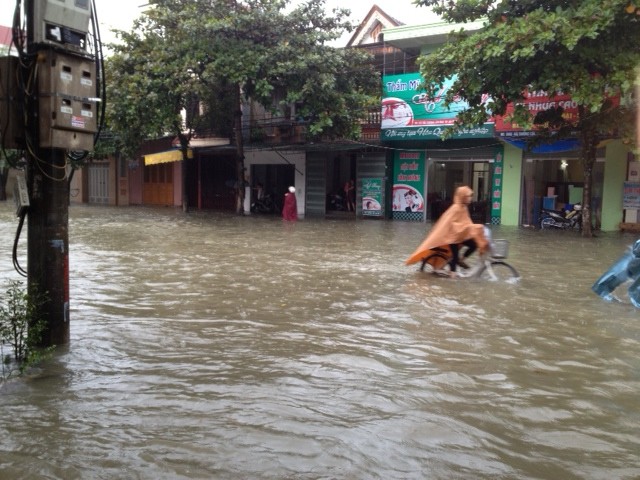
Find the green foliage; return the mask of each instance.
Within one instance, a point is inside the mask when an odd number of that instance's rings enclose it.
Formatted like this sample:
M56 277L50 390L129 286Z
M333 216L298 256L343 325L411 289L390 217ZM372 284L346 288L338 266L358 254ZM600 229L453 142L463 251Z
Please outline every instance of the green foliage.
M553 92L568 92L578 104L585 107L585 115L578 122L588 122L590 126L602 124L602 117L618 116L620 109L629 108L629 103L614 108L609 100L613 96L629 99L635 78L634 68L640 63L640 51L637 47L637 40L640 36L640 18L625 12L629 0L561 0L549 1L535 0L512 2L503 1L473 0L442 2L438 0L417 0L416 5L430 6L448 22L465 22L482 18L486 21L484 30L468 35L462 32L452 35L452 40L432 55L420 58L421 71L425 78L437 85L454 74L458 75L457 81L449 92L447 100L451 101L456 95L469 102L469 109L460 117L461 123L472 124L482 123L492 114L504 114L508 104L522 99L525 89ZM519 109L515 119L518 123L536 123L525 110ZM483 94L489 94L491 101L483 103Z
M309 131L317 135L353 137L357 118L365 112L364 106L379 89L379 80L364 53L333 48L327 44L354 27L346 21L347 10L337 9L327 16L323 0L308 0L292 9L287 9L288 2L280 0L152 0L150 9L136 21L131 32L119 32L122 44L111 46L114 53L107 61L108 123L122 140L124 153L132 153L143 139L204 129L231 136L240 106L234 93L241 90L245 100L250 99L272 110L284 111L295 101L302 107L300 113L309 123ZM205 104L205 109L193 108L195 98ZM187 125L183 127L181 111L187 111Z
M27 368L36 364L45 358L51 352L53 347L46 349L39 348L46 325L43 319L39 318L37 313L46 299L46 295L37 295L29 294L21 281L9 281L4 294L0 295L0 346L8 345L12 353L5 356L3 349L2 368L2 379L9 377L15 369L11 366L16 365L19 373L23 373Z
M483 19L486 26L480 31L467 34L461 31L451 34L451 41L435 52L420 59L420 71L429 84L426 89L431 93L448 78L457 73L457 79L446 95L445 103L449 104L457 97L468 102L469 107L458 116L456 129L484 123L492 114L503 115L508 104L521 102L526 89L569 93L578 106L578 119L562 117L562 111L544 112L534 117L521 105L515 108L512 120L524 126L535 126L540 135L531 142L551 137L577 136L581 139L585 181L590 183L596 147L604 139L614 137L630 138L628 130L634 124L628 121L637 107L632 93L636 66L640 64L640 49L636 46L640 33L640 16L628 12L629 0L522 0L518 1L494 0L415 0L416 5L430 7L447 22L460 23ZM585 231L590 236L589 205L589 185L585 185ZM611 97L620 98L620 103L611 102Z

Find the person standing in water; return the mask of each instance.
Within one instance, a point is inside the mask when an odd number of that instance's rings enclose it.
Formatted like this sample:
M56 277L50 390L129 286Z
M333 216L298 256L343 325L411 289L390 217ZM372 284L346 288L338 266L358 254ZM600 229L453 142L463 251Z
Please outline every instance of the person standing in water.
M285 193L284 200L284 204L282 212L283 219L286 221L295 221L298 219L297 210L297 201L295 193L295 187L290 186L287 193Z

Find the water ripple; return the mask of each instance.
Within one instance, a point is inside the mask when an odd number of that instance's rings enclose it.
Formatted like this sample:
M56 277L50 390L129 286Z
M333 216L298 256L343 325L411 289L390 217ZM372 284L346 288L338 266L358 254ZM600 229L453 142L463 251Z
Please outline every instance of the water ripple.
M424 225L398 222L306 220L286 228L279 219L198 213L188 215L169 209L71 207L70 218L72 322L70 347L60 351L52 362L24 378L1 385L3 408L0 449L2 478L127 479L324 479L639 478L640 330L635 309L627 304L606 304L590 292L590 285L632 240L615 234L592 239L496 226L495 235L510 240L510 255L524 279L516 284L454 280L424 274L403 266L403 260L424 237ZM9 207L1 206L0 223L5 254L0 271L11 278L9 249L15 224Z

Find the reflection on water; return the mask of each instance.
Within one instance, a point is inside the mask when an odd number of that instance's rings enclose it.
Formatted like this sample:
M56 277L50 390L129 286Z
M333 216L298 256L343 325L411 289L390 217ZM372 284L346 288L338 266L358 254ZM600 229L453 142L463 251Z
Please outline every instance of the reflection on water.
M635 238L611 233L589 241L569 232L542 232L503 227L494 228L494 237L510 239L510 258L524 278L517 285L433 277L402 263L424 237L425 225L371 220L358 221L307 219L290 226L273 217L239 217L213 213L184 214L170 209L70 207L72 323L70 345L45 367L0 387L0 470L2 478L119 479L476 479L480 478L589 479L640 477L640 335L639 312L628 304L607 304L589 290L592 284ZM0 204L0 274L15 278L10 255L16 224L11 205Z

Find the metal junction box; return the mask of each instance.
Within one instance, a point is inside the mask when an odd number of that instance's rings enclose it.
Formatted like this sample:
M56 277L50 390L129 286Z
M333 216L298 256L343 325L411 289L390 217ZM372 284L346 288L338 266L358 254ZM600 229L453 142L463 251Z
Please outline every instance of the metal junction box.
M33 41L37 44L46 44L55 45L83 55L87 53L87 35L92 13L90 0L34 0L34 28Z
M18 82L17 75L19 66L18 57L0 57L0 144L6 149L22 149L25 145L25 128L24 107L22 98L18 94Z
M94 141L93 134L97 132L97 116L98 100L96 96L96 67L92 60L48 50L38 53L39 117L40 148L59 148L75 150L93 150Z

